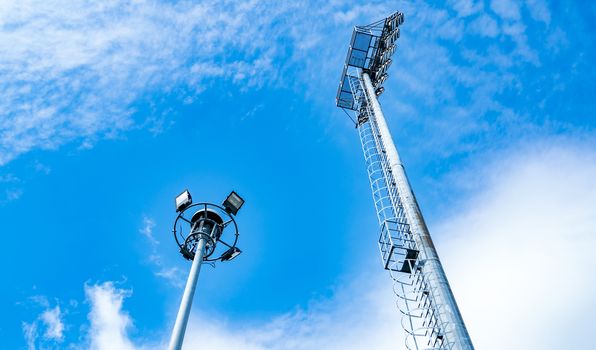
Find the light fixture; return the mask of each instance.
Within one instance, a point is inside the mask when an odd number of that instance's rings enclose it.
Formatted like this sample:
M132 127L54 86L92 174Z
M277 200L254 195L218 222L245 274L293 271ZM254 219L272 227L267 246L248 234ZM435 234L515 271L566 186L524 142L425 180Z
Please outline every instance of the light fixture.
M404 16L403 13L399 12L397 15L398 21L398 25L399 25L403 24L404 20Z
M238 211L242 206L244 204L244 200L234 191L232 191L228 196L223 203L223 205L226 211L227 212L231 214L236 215Z
M221 256L221 261L228 261L232 260L236 257L241 253L241 250L239 248L235 247L231 247L231 248L224 252Z
M397 28L396 29L392 31L388 31L386 35L382 40L384 48L385 47L390 47L400 36L400 30L401 29Z
M190 193L188 190L184 190L182 193L177 196L175 200L176 212L179 212L183 210L192 204L192 198Z
M387 78L388 76L388 74L387 73L379 74L378 73L374 76L377 77L378 75L378 78L376 78L376 82L375 86L379 86L383 84Z
M390 47L386 49L386 53L387 51L390 58L395 52L396 48L396 44L395 43L390 46Z

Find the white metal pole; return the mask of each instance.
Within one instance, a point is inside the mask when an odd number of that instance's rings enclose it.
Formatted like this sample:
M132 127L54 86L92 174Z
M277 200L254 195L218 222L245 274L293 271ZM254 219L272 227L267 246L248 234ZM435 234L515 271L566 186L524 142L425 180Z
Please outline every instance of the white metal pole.
M195 256L193 261L180 306L170 341L169 350L180 350L182 347L184 336L191 308L194 295L200 270L205 252L206 239L202 238L198 241Z
M471 341L442 266L417 202L406 175L405 170L391 136L369 75L364 71L362 77L367 94L371 102L375 120L385 149L387 158L403 204L407 218L424 260L423 270L429 280L438 313L436 316L445 329L445 335L450 343L454 343L453 350L470 350L474 349Z

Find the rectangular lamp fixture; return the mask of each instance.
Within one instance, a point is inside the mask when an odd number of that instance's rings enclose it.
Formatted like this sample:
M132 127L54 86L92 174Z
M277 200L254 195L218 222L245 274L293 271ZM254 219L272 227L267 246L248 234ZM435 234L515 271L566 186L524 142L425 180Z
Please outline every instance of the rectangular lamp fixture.
M241 252L241 250L240 249L236 247L233 247L229 249L221 255L221 260L224 261L229 261L233 259L238 256Z
M232 191L228 196L223 203L223 205L226 211L231 214L236 215L238 211L242 206L244 204L244 200L234 191Z
M183 210L192 204L192 198L190 193L188 190L184 190L182 193L177 196L175 200L176 212L179 212Z

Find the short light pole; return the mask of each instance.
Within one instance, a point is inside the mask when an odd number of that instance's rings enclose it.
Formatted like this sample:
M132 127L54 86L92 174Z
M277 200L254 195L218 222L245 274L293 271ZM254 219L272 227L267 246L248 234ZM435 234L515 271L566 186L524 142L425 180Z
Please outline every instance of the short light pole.
M177 350L181 349L200 270L203 261L211 262L232 260L242 252L236 246L239 234L234 217L245 202L236 192L232 191L221 206L209 203L192 204L192 198L189 191L185 190L177 196L175 202L178 215L174 223L173 234L182 255L185 259L192 261L192 265L175 323L170 342L169 350ZM229 243L222 239L224 232L233 232L229 236ZM188 227L185 235L183 227ZM219 242L222 249L218 250Z

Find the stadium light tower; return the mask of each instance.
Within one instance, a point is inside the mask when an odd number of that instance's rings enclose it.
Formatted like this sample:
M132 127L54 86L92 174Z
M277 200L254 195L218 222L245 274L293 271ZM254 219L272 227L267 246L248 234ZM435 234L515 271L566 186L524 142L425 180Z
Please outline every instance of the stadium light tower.
M169 350L177 350L181 349L201 265L203 261L211 262L232 260L242 252L236 246L239 234L234 217L245 202L236 192L232 191L221 206L209 203L202 203L192 204L192 197L187 189L175 198L176 212L179 213L175 220L173 229L174 237L182 255L186 259L192 261L191 271L188 278L170 341ZM228 243L222 239L224 231L232 233L227 236L234 240ZM183 229L184 225L188 227L186 235ZM226 247L220 250L217 244Z
M393 141L377 97L384 92L383 84L388 76L387 70L392 63L391 57L395 52L404 16L400 11L382 20L365 26L356 26L353 32L336 99L337 107L354 111L380 227L379 247L384 268L388 270L394 282L394 288L398 307L402 314L402 326L406 332L406 349L439 349L472 350L473 346L419 207L406 175L405 170Z

